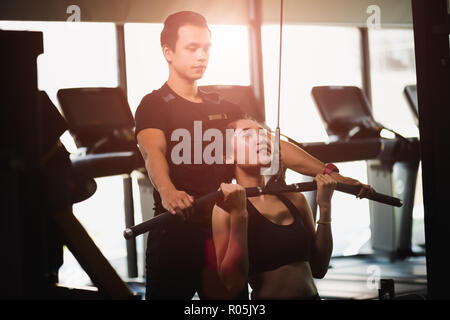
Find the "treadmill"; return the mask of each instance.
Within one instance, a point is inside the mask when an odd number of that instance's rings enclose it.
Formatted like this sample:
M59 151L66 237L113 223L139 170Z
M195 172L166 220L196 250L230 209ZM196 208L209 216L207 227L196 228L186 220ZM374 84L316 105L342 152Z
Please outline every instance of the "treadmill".
M386 255L392 260L401 259L414 255L411 248L412 234L412 215L419 158L418 142L416 138L405 138L394 132L396 137L392 139L381 138L380 133L382 129L392 130L386 128L374 119L368 99L360 88L353 86L320 86L312 88L312 96L314 100L331 141L329 145L335 144L342 145L355 145L363 149L371 145L379 143L379 155L370 159L366 159L367 165L368 183L377 191L402 199L404 204L401 208L397 208L374 202L369 202L370 214L371 246L375 253ZM388 148L390 153L385 153Z
M130 109L124 91L119 87L112 88L106 87L87 87L85 88L68 88L58 90L57 96L62 110L69 127L69 131L78 147L78 153L71 155L72 166L80 172L91 177L101 177L123 174L125 226L134 226L134 210L131 173L134 170L145 166L138 150L134 136L134 119ZM129 278L137 278L138 274L136 240L127 241L127 265Z

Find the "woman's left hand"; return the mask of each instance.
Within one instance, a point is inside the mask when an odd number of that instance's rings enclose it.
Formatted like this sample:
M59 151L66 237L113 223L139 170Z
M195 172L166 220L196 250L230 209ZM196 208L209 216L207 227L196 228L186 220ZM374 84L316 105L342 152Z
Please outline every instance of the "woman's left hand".
M331 206L331 199L337 184L337 182L329 175L319 174L313 179L316 181L317 185L317 202L318 206L322 208Z
M370 186L371 185L361 183L361 182L355 179L348 177L343 176L336 172L332 172L330 175L335 181L339 182L353 185L360 186L360 191L356 197L359 198L367 198L376 191Z

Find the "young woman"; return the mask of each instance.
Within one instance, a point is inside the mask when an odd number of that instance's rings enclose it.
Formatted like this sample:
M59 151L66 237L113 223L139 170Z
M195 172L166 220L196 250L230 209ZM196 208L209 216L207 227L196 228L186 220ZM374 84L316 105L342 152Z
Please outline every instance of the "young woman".
M270 165L270 143L257 134L262 128L257 122L247 119L242 119L232 123L232 128L235 129L234 142L235 159L239 159L236 153L245 151L245 161L235 163L235 175L237 184L222 184L221 189L224 194L224 200L214 206L212 219L213 237L216 254L218 273L228 292L231 299L249 283L252 288L251 299L320 299L313 278L323 278L327 271L333 246L331 227L331 200L336 183L329 175L318 174L315 178L318 187L317 200L320 214L316 229L311 210L305 198L301 193L295 192L276 195L263 195L246 199L245 187L264 187L264 178L261 174L261 168ZM257 161L250 162L252 152L256 154Z

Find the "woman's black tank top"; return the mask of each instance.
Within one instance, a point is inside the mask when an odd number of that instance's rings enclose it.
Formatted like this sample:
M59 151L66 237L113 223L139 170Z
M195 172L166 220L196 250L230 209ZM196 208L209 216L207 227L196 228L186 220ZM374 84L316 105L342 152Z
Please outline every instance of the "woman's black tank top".
M275 224L265 217L247 200L247 208L249 217L248 224L248 241L249 263L249 275L254 275L263 272L275 269L281 266L300 261L309 261L310 255L310 242L304 225L302 219L301 214L295 205L285 197L281 195L276 196L287 206L295 221L289 225L283 225Z

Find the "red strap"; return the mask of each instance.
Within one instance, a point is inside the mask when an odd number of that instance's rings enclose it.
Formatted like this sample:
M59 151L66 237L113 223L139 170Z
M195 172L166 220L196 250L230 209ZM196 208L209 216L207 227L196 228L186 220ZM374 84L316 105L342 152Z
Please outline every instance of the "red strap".
M327 163L324 169L323 174L329 174L333 172L335 172L339 173L339 169L333 164L332 163L328 163L328 165Z

